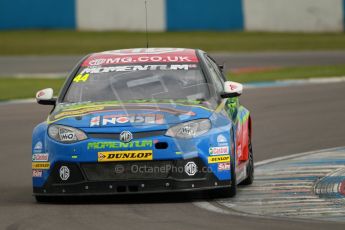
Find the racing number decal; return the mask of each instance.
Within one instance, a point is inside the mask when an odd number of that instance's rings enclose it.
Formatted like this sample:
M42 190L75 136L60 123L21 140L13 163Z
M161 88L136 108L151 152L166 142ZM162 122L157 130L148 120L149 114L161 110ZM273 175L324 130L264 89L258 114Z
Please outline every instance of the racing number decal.
M89 74L83 74L85 75L80 74L76 76L73 80L73 82L79 83L80 82L86 82L88 80L89 76Z

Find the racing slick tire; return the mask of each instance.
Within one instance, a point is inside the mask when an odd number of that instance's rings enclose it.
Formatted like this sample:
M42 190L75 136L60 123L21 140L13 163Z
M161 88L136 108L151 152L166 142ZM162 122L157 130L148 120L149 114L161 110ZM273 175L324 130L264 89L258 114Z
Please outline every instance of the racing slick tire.
M242 185L251 185L253 183L254 179L254 160L252 146L251 139L249 136L249 142L248 146L249 154L249 163L247 167L247 178L239 184Z

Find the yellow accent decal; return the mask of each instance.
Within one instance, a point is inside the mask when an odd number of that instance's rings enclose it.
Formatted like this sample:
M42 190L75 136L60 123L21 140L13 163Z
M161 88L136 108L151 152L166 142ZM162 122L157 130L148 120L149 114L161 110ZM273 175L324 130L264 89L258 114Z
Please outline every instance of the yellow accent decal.
M153 155L152 150L135 150L131 151L120 151L102 152L98 152L98 162L103 162L122 161L138 161L151 160L153 159Z
M36 162L32 163L32 169L50 169L50 163L48 162Z
M88 114L89 113L102 111L105 108L102 106L97 106L99 107L95 107L89 108L76 110L72 111L68 111L57 114L58 115L49 116L47 120L47 123L50 124L54 122L59 121L59 120L71 117L79 116L83 116Z
M230 162L230 155L226 155L222 156L216 156L208 157L208 162L209 164L216 163Z
M61 113L54 116L55 119L60 119L58 118L64 117L76 115L82 115L86 113L93 112L98 110L102 110L105 108L102 106L98 106L100 107L95 107L83 109L74 111L64 112Z
M127 103L129 102L121 103L122 102L116 103L101 103L86 105L76 106L78 107L67 108L63 109L66 111L79 109L83 109L91 107L99 106L108 107L120 106L133 105L156 105L154 106L163 105L175 105L189 107L199 108L207 110L211 112L213 111L213 110L203 106L197 105L193 105L177 103L171 103L157 102L153 101L151 102L145 102Z
M217 113L221 112L224 108L226 103L226 100L223 100L218 106L215 111Z

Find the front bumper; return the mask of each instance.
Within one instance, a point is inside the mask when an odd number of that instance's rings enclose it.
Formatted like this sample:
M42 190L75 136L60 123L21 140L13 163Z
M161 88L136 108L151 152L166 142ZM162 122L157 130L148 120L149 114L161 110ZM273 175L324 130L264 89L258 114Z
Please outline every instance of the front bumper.
M215 176L213 172L206 167L200 158L192 158L194 159L163 161L131 162L103 163L84 163L58 162L54 165L47 181L42 187L34 187L33 190L34 195L56 196L100 195L130 194L141 193L160 193L169 192L206 190L229 187L231 186L231 180L220 180ZM196 163L198 169L194 176L188 175L183 169L187 163L192 161ZM59 169L63 166L69 167L70 173L70 177L66 180L62 180L60 174ZM137 165L142 166L147 166L146 171L134 173L128 170L130 166ZM169 166L169 170L153 172L148 168L153 167L159 168ZM120 168L123 170L118 170Z

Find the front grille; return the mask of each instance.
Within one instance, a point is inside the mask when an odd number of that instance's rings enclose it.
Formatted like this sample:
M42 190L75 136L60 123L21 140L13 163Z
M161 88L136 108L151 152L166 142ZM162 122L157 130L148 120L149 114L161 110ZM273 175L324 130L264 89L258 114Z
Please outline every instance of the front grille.
M146 138L152 137L165 135L166 131L167 130L157 130L159 131L155 131L141 132L133 133L133 139L137 139ZM92 138L105 139L119 140L119 137L120 133L88 133L88 136Z
M168 178L171 169L173 165L173 161L143 161L139 162L135 162L97 163L85 163L81 164L81 167L89 181L124 180L147 179L164 179Z

